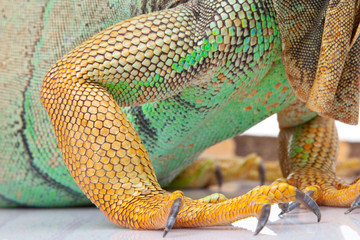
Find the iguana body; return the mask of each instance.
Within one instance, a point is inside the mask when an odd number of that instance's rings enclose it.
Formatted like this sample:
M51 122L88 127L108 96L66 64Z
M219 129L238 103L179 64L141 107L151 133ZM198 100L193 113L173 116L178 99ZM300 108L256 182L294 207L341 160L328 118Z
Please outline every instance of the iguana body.
M173 226L203 226L228 223L252 215L259 216L261 230L269 210L268 204L302 199L314 209L312 202L287 183L279 183L254 189L246 195L228 200L218 197L194 201L185 197L178 191L171 194L163 190L158 183L166 185L185 167L189 165L205 148L244 131L272 114L280 111L280 125L287 128L281 132L281 155L283 172L290 183L305 191L313 190L315 200L325 205L349 206L357 197L356 183L350 186L341 185L331 172L336 153L337 138L333 120L325 117L318 117L297 100L286 78L287 73L298 97L307 99L306 88L299 89L297 76L304 76L306 80L314 78L313 69L296 69L302 66L307 67L308 61L294 57L294 44L298 43L295 37L285 35L295 25L277 25L277 18L286 19L288 7L306 15L323 19L325 15L324 9L333 7L333 3L309 4L310 12L296 3L292 5L283 1L212 1L192 1L172 9L140 16L119 23L96 35L70 52L57 62L46 75L41 90L41 99L50 117L65 162L72 176L90 200L104 212L114 223L131 228L156 229L165 227L170 216L167 228ZM337 97L332 98L336 106L322 109L321 113L353 124L357 121L357 112L340 104ZM358 70L353 70L352 66L357 66L357 41L343 58L345 62L343 74L334 80L340 80L340 89L351 75L358 81ZM340 91L343 103L356 105L358 95L346 88ZM37 127L33 122L28 127L42 133L33 136L47 136L55 142L49 128ZM15 198L7 193L7 201L18 202L23 190L19 189ZM316 100L320 104L314 104L313 95L307 105L317 108L322 108L322 98ZM359 22L356 13L358 5L345 6L354 12L354 26ZM27 151L53 151L44 148L36 141L39 145L32 150L29 146ZM284 43L286 74L281 59L282 43ZM176 204L179 212L175 222L176 215L170 213ZM328 187L335 186L343 188L340 193ZM3 178L10 179L12 172L8 171ZM51 171L48 167L44 167L47 177ZM300 27L299 35L307 36ZM313 46L319 44L314 33L315 37ZM38 105L28 104L30 109ZM318 48L317 57L322 57ZM39 107L34 113L42 112ZM49 165L48 159L41 159ZM166 6L172 3L161 3ZM32 204L28 201L21 204ZM69 183L70 188L76 188ZM354 98L346 99L350 95Z
M65 3L53 1L47 3L37 2L38 6L31 5L32 9L37 11L28 15L29 20L20 21L28 24L31 19L36 30L32 36L34 39L21 38L23 29L18 21L16 26L4 24L4 28L19 29L18 31L8 30L8 35L3 35L3 62L6 62L8 43L20 38L28 41L10 48L12 64L6 64L3 81L5 87L1 89L3 98L1 108L5 121L2 125L2 160L8 162L10 158L14 164L5 164L10 168L2 173L2 205L14 204L36 206L69 205L89 203L68 173L60 153L47 116L37 96L42 82L42 77L55 61L78 44L105 28L133 15L138 15L140 10L133 13L123 11L132 7L125 7L123 1L113 5L100 4L93 1L80 6L73 2ZM256 72L251 69L246 73L250 76L242 76L236 85L243 84L239 90L245 92L229 101L223 101L223 98L229 98L235 88L233 84L225 85L221 90L211 86L205 93L197 87L187 89L183 94L170 99L125 110L126 114L140 134L141 138L146 145L154 165L158 180L164 184L168 183L204 149L213 144L242 132L282 108L284 104L289 104L288 98L293 99L281 65L279 32L266 38L261 47L268 52L271 44L271 52L267 58L270 63L259 66ZM265 93L274 89L277 94L267 95L267 105L259 102L255 106L253 98L259 96L265 100ZM253 92L260 90L257 96L246 97L249 87L260 81ZM267 82L260 78L253 80L255 74L266 75L271 69L273 77L268 74ZM22 56L19 52L24 52L23 45L32 50L32 54ZM11 69L15 62L25 63L15 72ZM269 98L275 98L280 104L275 108L265 109L276 101ZM8 107L8 102L19 106L13 114L14 109ZM163 114L166 109L180 109L170 114ZM8 89L17 89L24 93L15 95ZM16 189L12 185L14 170L16 174ZM276 25L275 18L269 16L269 24ZM226 68L215 67L213 71L222 71ZM255 107L249 110L243 110L249 106ZM255 65L260 60L258 59L251 64ZM34 197L34 193L38 194L42 197ZM75 17L66 18L67 14ZM205 132L210 137L203 137ZM25 178L34 179L28 182ZM79 14L75 14L78 10L82 10ZM209 129L209 125L217 128ZM195 91L199 97L194 97ZM93 14L97 18L90 18ZM61 26L68 26L64 30ZM277 99L280 95L284 99ZM11 169L14 165L19 167ZM33 175L29 177L26 173Z
M0 35L0 73L1 77L0 98L0 143L2 147L0 160L3 166L0 179L0 206L73 206L91 204L78 187L68 172L56 143L48 117L42 106L39 94L43 77L52 65L69 51L93 35L110 26L132 16L142 14L141 1L41 1L37 0L29 2L3 2L0 7L2 13L0 23L2 31ZM150 11L152 5L150 1L144 11Z

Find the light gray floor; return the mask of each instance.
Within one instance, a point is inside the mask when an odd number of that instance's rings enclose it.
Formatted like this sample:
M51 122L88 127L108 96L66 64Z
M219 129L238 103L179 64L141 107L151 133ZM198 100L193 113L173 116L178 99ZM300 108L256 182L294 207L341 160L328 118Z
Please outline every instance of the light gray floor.
M342 214L346 209L336 208L321 207L322 219L320 223L316 223L316 217L310 212L304 209L299 209L281 218L277 216L280 211L276 204L272 208L271 215L268 223L258 236L253 235L257 222L256 218L250 218L236 222L231 226L188 229L173 229L165 239L194 239L198 240L203 239L209 240L240 239L277 239L296 240L300 239L353 240L360 239L360 209L356 210L352 213L348 215ZM0 209L0 240L34 239L38 240L47 239L109 239L113 240L122 239L162 239L163 231L137 231L120 228L111 223L100 211L95 208L67 208L63 209ZM192 196L191 191L186 194ZM203 195L209 193L204 191Z
M122 239L162 239L162 231L136 231L117 227L107 220L101 212L94 208L76 208L72 209L0 209L0 240L34 239L38 240L45 239L109 239L113 240ZM205 239L209 240L236 239L278 239L295 240L300 239L353 240L360 239L360 210L355 212L350 215L344 215L342 209L322 207L322 221L318 224L314 215L303 209L297 210L281 219L276 216L279 211L274 205L269 221L267 225L258 236L253 236L257 221L255 218L250 218L236 222L231 226L190 229L173 229L165 239Z

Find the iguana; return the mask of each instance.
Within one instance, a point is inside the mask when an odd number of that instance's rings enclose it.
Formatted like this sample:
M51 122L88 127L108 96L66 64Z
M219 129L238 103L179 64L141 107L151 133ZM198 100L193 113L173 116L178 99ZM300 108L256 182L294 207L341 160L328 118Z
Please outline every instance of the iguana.
M61 161L61 155L73 179L89 199L115 224L135 229L165 229L165 234L173 227L190 227L226 224L245 217L256 216L259 220L256 234L266 224L271 204L298 200L310 209L320 218L320 213L316 204L356 208L360 201L358 180L347 186L335 176L334 163L338 141L333 119L352 124L358 123L360 58L359 1L331 0L327 1L273 0L220 0L154 1L77 3L78 2L49 1L38 5L24 3L20 12L8 17L6 11L2 11L2 29L7 29L0 42L11 44L0 51L3 75L1 92L1 127L2 163L0 192L2 206L70 206L81 205L87 202L67 173ZM274 113L278 113L281 130L279 155L284 178L268 186L260 186L237 198L227 199L219 193L196 201L185 197L181 191L169 192L163 189L181 170L190 164L207 147L240 133ZM18 4L11 2L2 9L11 9ZM136 17L111 25L132 15ZM35 17L23 13L36 11ZM14 70L19 68L21 76Z

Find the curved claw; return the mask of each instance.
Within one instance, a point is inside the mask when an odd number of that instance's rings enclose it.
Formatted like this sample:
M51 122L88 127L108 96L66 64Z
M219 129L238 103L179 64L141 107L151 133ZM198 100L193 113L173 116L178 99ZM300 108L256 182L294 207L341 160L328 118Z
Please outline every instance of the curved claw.
M256 235L261 231L268 221L268 219L270 215L271 204L264 204L260 210L259 213L258 222L256 230L254 234L255 235Z
M221 168L218 166L216 166L215 169L215 174L218 184L219 188L221 188L223 183L223 176Z
M172 205L170 214L168 219L167 222L164 232L163 237L163 239L172 228L176 220L176 218L178 214L182 204L182 199L183 198L179 197L175 199Z
M295 202L290 203L286 203L282 204L283 205L279 208L282 210L280 214L278 215L281 216L295 209L300 206L300 203L295 201Z
M262 161L259 163L258 170L258 171L260 179L260 186L264 185L265 183L265 168Z
M350 208L344 212L346 213L344 214L349 214L351 212L355 209L360 207L360 194L352 204Z
M295 196L296 200L302 204L307 208L311 210L317 217L317 221L320 222L321 218L321 215L320 210L318 206L314 200L308 195L310 194L305 194L305 193L297 189L295 191Z
M300 206L300 203L296 201L295 202L289 203L285 203L279 204L280 209L282 210L280 214L279 215L280 217L286 213L290 212ZM314 191L312 190L309 191L305 193L305 194L309 196L310 197L312 197L314 195Z
M280 217L286 213L290 211L288 210L289 208L290 203L286 203L288 202L284 203L279 203L278 205L281 210L281 211L278 216Z

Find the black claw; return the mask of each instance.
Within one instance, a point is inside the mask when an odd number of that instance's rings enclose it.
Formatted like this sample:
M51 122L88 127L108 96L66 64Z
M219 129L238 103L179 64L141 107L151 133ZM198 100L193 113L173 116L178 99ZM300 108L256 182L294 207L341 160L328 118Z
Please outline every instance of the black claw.
M315 192L316 191L311 190L305 193L305 194L311 197L312 198Z
M258 222L256 230L254 235L256 235L261 231L268 221L269 215L270 217L270 213L271 205L269 204L264 204L260 210L259 213Z
M223 181L223 176L221 168L218 166L216 166L215 171L215 175L220 189L222 187Z
M317 217L317 221L320 222L321 218L321 215L320 210L318 206L314 200L307 194L306 194L301 191L297 189L295 191L295 196L296 200L312 211Z
M163 238L167 235L167 234L172 228L176 220L176 218L178 214L182 204L182 198L179 197L175 199L171 207L171 211L169 217L167 221L167 224L164 231Z
M289 204L288 211L289 212L299 207L300 206L300 202L295 201L293 202L292 202Z
M351 207L346 211L345 210L345 214L349 214L351 212L355 209L359 207L360 207L360 195L359 195L356 200L352 203Z
M279 217L280 217L284 214L288 212L289 206L291 204L287 203L279 203L278 205L281 210L280 215L279 213Z
M260 179L260 185L264 185L265 183L265 175L266 171L265 173L265 168L262 161L261 163L260 161L258 168L259 175Z
M282 203L282 205L279 204L279 206L282 211L279 215L280 216L284 215L284 214L292 211L300 206L300 203L296 201L295 201L291 203ZM309 191L305 193L305 194L309 196L310 197L312 197L314 195L314 191L312 190Z
M281 207L282 211L279 215L280 216L281 216L289 212L290 212L300 206L300 203L296 201L295 202L287 203L286 207L285 209L285 205L282 209Z

